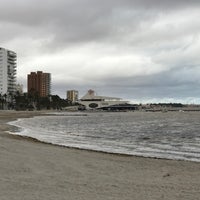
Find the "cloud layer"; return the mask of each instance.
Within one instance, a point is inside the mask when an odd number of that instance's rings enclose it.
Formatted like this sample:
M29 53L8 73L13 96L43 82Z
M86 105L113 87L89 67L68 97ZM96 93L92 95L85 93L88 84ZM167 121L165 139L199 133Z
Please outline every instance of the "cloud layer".
M10 1L2 0L0 10L0 34L1 42L0 46L16 51L18 55L18 82L22 83L26 86L26 75L32 71L42 70L46 72L52 73L52 80L53 92L65 97L66 90L71 89L78 89L82 95L90 88L96 89L99 94L123 97L137 102L154 101L177 101L194 103L199 102L200 95L199 90L200 83L199 79L200 73L200 59L199 55L200 49L200 1L194 0L189 1L185 0L170 0L166 1L154 0L95 0L46 0L42 1L36 0L23 0L13 1L11 5Z

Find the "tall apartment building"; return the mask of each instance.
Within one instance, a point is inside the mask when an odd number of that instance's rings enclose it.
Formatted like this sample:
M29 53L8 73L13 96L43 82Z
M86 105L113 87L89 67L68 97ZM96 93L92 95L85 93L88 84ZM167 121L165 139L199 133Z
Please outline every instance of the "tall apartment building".
M15 94L16 90L16 69L17 65L16 60L17 62L17 56L15 52L0 47L0 93L1 95L5 94L9 95L11 94Z
M37 94L41 97L47 97L51 92L51 74L49 73L43 73L42 71L38 71L36 72L31 72L31 73L27 75L28 89L28 93L31 94Z
M77 101L78 101L78 91L74 90L70 90L68 91L67 92L67 100L71 101L73 103Z

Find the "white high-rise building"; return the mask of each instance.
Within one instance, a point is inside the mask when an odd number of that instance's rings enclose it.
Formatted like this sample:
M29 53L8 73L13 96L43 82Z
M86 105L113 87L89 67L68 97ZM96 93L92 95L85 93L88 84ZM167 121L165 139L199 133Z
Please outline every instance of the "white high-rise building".
M15 52L5 49L0 47L0 93L1 95L8 94L6 95L14 94L16 91L16 71L17 63L16 65L17 57L17 56Z

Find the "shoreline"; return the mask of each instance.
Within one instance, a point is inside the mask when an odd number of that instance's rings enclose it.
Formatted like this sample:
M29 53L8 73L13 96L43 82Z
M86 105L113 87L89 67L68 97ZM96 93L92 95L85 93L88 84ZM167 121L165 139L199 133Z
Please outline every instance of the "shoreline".
M52 143L48 142L45 142L29 136L18 135L13 134L9 131L5 131L5 133L4 137L7 137L13 139L23 140L34 143L40 143L45 145L49 145L57 147L71 149L81 151L96 152L94 153L106 154L115 156L130 157L143 158L160 160L177 161L191 162L198 163L200 164L200 162L198 161L191 160L177 159L164 158L160 157L156 157L152 156L153 157L147 156L137 155L121 153L117 153L104 151L91 149L87 149L75 147L73 147L62 145ZM8 126L12 126L14 125L10 125Z
M14 124L8 122L10 122L15 121L21 118L31 118L37 116L83 116L87 115L86 113L82 114L77 114L79 115L70 112L66 115L67 112L62 113L62 112L51 111L47 110L48 111L43 110L45 111L6 111L10 117L10 113L19 114L19 116L12 116L12 121L11 119L7 120L5 127L7 125L9 130L5 131L7 135L7 137L18 139L26 140L32 142L36 142L49 145L58 146L58 147L74 149L86 151L90 151L108 154L112 154L120 156L133 156L138 157L155 159L172 160L183 161L200 163L198 159L192 158L194 159L175 157L171 157L155 155L150 155L129 153L106 151L98 149L94 149L81 147L70 146L70 143L69 146L63 144L63 145L47 141L40 140L32 136L20 135L14 133L20 131L20 127Z
M173 160L135 156L130 155L106 153L97 151L85 150L68 147L64 147L36 141L32 139L9 134L4 131L10 130L11 126L5 123L15 120L19 118L31 117L45 114L45 111L0 111L0 148L1 152L0 157L0 189L1 199L49 199L98 199L139 199L143 200L150 199L173 199L190 200L199 199L200 193L200 163L191 161Z

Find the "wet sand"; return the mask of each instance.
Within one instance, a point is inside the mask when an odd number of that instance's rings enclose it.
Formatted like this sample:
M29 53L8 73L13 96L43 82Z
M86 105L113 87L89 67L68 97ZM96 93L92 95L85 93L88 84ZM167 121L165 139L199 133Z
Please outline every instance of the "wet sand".
M26 138L10 135L4 132L13 128L4 123L22 117L28 117L36 115L40 115L44 112L28 112L0 111L0 199L3 200L64 200L121 200L178 200L200 200L200 163L160 159L145 158L132 156L128 156L109 154L56 146L42 143Z

